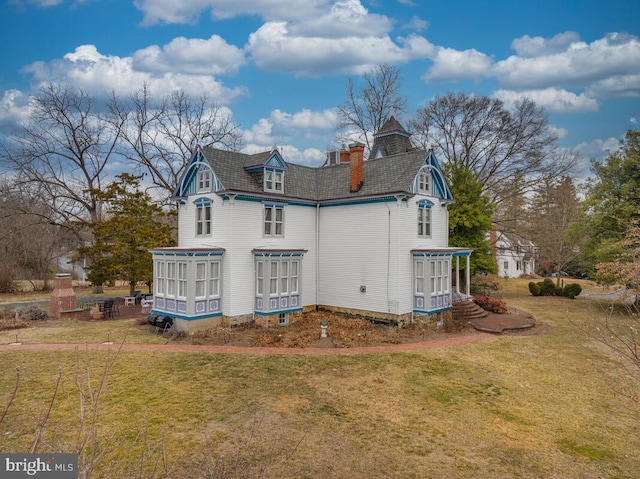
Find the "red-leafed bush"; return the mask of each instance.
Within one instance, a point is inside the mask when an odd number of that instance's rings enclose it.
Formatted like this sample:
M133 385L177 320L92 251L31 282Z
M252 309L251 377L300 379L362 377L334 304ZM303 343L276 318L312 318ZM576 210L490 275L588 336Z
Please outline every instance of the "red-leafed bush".
M491 312L496 313L502 314L509 312L504 301L484 295L474 295L474 302L484 309Z

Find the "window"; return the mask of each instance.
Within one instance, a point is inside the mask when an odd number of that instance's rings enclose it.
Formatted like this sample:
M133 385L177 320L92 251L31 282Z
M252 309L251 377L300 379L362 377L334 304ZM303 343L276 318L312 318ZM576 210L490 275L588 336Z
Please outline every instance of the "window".
M509 269L509 265L508 261L504 261L504 269L507 270Z
M264 236L283 236L283 226L284 208L280 206L278 207L271 205L266 205L264 209Z
M264 187L265 191L277 192L281 193L283 192L283 188L284 172L280 171L266 169L264 173Z
M178 298L185 299L186 297L187 273L187 262L178 262L178 274L177 278L178 282Z
M418 206L418 237L431 237L431 211L428 207Z
M211 171L208 169L202 169L198 171L197 178L197 191L200 192L210 191L211 187Z
M289 317L288 313L279 313L278 318L278 324L281 325L288 325L289 323Z
M220 262L216 261L209 264L209 297L218 297L220 294Z
M155 278L156 294L164 296L165 292L165 261L156 261L156 273Z
M173 262L167 262L167 296L174 297L175 295L175 289L176 267L176 263L172 261Z
M419 193L424 194L431 194L431 174L428 170L428 172L424 172L419 174L419 182L418 189Z
M289 290L289 261L282 261L281 265L280 280L280 287L279 294L288 294Z
M255 262L255 309L268 314L275 314L280 311L288 311L300 309L301 267L301 255L293 253L278 253L256 253Z
M279 263L276 261L272 261L270 264L270 296L278 296L278 269Z
M416 261L416 293L424 295L424 261Z
M211 234L211 204L209 203L207 204L201 204L197 206L196 215L196 236L206 236Z
M260 261L258 261L256 265L256 293L258 296L262 296L263 294L264 267L264 262Z
M195 293L196 298L205 298L206 273L206 263L202 262L196 262Z
M290 294L294 294L298 293L299 273L299 260L291 260L290 283Z

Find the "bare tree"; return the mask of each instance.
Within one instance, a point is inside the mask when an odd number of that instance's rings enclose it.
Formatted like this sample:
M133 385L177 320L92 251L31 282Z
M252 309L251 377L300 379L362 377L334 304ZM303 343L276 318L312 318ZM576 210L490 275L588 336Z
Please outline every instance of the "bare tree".
M338 106L340 118L338 140L342 143L354 133L358 136L358 140L363 142L367 151L371 151L372 141L372 134L379 130L380 128L391 115L397 115L405 111L407 99L399 94L401 83L400 71L394 66L386 64L379 64L371 72L364 75L365 86L360 90L351 77L347 82L346 89L347 98L344 103Z
M143 85L141 88L124 100L112 96L109 107L115 122L114 126L121 128L121 136L125 144L125 154L130 161L137 166L137 173L148 173L154 186L160 190L160 196L166 199L173 193L188 161L198 144L213 145L222 149L237 150L241 147L242 138L238 125L234 123L230 112L204 95L197 99L192 98L182 91L176 91L159 102L155 102L147 85Z
M54 261L62 257L70 251L75 244L75 237L67 228L42 220L55 215L50 210L50 206L39 199L12 188L7 182L0 184L0 224L4 225L0 233L0 277L4 283L3 289L11 289L12 284L8 283L17 279L38 280L42 281L42 289L49 289L48 281L51 273ZM40 289L39 285L32 283L35 289Z
M571 178L565 176L555 180L546 180L538 187L529 207L528 216L529 222L528 235L537 247L539 259L549 264L552 270L559 273L566 266L580 257L580 239L570 236L570 227L578 218L580 214L580 201L577 196L576 188ZM560 280L560 274L558 274L558 285Z
M512 111L507 110L502 101L481 96L468 95L464 93L449 93L444 96L437 96L425 107L418 110L416 118L410 125L423 147L437 149L446 162L470 168L484 185L484 190L495 204L501 203L500 186L518 180L522 191L528 191L543 178L565 174L573 164L573 155L561 154L555 146L557 136L551 128L544 110L529 99L524 99L516 103Z
M98 220L101 215L101 204L92 191L99 191L106 176L106 167L116 154L119 132L113 121L109 121L97 111L94 98L81 90L74 90L69 87L50 84L43 87L33 101L30 117L21 127L18 133L8 138L0 152L2 156L14 170L16 187L28 188L31 194L50 206L51 217L45 219L50 223L67 226L77 221Z

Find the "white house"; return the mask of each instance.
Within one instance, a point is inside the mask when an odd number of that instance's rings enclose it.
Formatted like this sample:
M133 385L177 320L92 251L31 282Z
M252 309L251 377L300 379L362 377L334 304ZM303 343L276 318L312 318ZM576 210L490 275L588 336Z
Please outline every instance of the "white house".
M452 309L453 276L460 273L462 256L468 276L470 249L448 247L448 205L454 201L433 152L412 148L409 135L393 116L376 135L369 160L363 158L364 146L357 143L329 155L326 165L315 168L286 162L277 149L251 155L205 147L196 149L174 195L178 205L179 247L153 249L154 273L154 314L173 316L175 329L185 331L221 323L263 318L286 325L292 312L319 307L405 322L417 314L432 314Z
M499 231L493 231L491 241L494 248L499 277L508 278L517 278L523 275L535 273L535 245L531 241L526 239L515 233L506 234Z

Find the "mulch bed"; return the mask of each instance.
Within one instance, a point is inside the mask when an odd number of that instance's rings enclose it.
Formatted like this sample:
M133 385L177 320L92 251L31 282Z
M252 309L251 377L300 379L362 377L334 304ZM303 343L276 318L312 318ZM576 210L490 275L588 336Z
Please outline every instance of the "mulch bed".
M391 326L375 324L365 319L321 311L304 313L302 318L287 326L273 326L268 328L252 323L247 323L233 328L225 327L218 327L191 333L170 336L170 342L198 345L224 345L248 347L269 347L292 348L319 347L336 348L351 348L415 343L450 337L472 335L478 332L470 324L458 332L448 333L434 325L419 323L400 328ZM491 325L497 330L497 324L504 327L498 333L509 334L515 331L519 334L526 334L522 325L524 321L532 322L532 317L529 313L513 312L509 314L491 314L485 319L487 325ZM533 328L535 321L526 330L530 334L538 334L544 332L542 328ZM320 338L322 321L327 321L327 338Z

